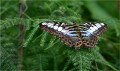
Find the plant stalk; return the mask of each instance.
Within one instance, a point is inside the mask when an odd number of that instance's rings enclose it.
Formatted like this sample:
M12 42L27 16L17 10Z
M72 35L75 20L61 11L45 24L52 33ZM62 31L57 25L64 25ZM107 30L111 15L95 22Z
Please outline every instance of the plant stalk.
M22 63L23 51L23 46L24 32L24 27L25 29L24 23L24 19L25 5L25 0L18 0L20 1L19 10L19 15L20 19L19 24L19 32L18 43L19 41L18 50L18 70L21 71L22 71L22 65L23 67Z

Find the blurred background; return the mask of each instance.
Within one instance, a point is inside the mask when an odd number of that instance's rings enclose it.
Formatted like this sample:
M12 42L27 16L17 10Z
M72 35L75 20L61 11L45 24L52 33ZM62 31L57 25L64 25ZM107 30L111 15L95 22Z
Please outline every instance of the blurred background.
M35 71L69 71L119 71L120 69L120 1L118 0L0 0L0 44L1 42L0 49L0 70L3 71L15 71L19 70L20 71L24 70ZM108 25L108 29L99 38L99 40L96 46L92 48L84 47L78 50L75 50L74 47L70 48L70 47L61 42L59 38L45 31L40 29L38 24L44 21L48 21L48 20L52 21L55 20L59 21L66 22L69 24L73 22L74 20L78 25L82 22L103 22L107 24Z

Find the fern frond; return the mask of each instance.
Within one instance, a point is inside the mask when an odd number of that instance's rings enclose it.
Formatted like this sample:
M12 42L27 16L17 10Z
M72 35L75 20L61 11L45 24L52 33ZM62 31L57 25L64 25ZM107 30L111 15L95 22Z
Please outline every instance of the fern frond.
M17 61L18 63L17 58L17 49L14 47L16 47L13 42L9 42L11 39L9 37L5 38L5 34L3 37L0 37L1 38L0 43L2 43L0 47L1 51L0 49L1 53L0 51L0 56L1 60L0 61L0 65L1 69L0 70L4 71L11 70L15 70L16 71L17 69Z
M82 50L69 51L68 54L74 65L77 70L82 71L89 71L91 68L91 64L94 59L94 56L93 51L96 51L92 49L80 49Z
M45 44L47 37L48 33L44 33L46 34L43 34L41 39L40 42L40 46L43 46L41 47L45 46Z
M40 26L38 26L34 28L29 35L26 40L27 41L24 41L23 47L26 47L32 38L39 27Z
M15 26L13 25L18 25L19 23L18 24L19 18L13 18L15 19L10 19L0 20L0 30L9 28Z

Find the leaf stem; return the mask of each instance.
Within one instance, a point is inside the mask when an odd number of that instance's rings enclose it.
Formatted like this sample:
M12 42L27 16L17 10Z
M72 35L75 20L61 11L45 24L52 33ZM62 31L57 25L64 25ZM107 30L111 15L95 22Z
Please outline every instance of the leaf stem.
M22 46L24 35L24 26L25 28L24 23L23 17L24 19L25 6L25 0L19 0L20 2L19 11L20 9L19 16L21 18L19 22L19 35L18 39L19 43L18 48L18 70L21 71L22 71L22 64L23 50L23 44Z

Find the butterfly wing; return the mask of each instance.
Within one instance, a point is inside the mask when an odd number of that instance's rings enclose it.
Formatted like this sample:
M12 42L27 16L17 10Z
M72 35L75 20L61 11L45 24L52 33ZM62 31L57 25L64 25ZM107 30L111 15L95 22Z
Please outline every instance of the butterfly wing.
M103 33L101 32L105 32L104 31L107 27L107 25L103 23L93 22L89 22L85 23L81 24L83 25L78 25L83 27L82 28L80 31L83 38L83 41L85 45L89 47L93 47L96 43L97 41L97 37L101 35Z
M80 31L82 36L82 40L84 45L90 47L92 47L96 44L97 40L97 35L96 37L94 32L98 31L97 30L96 28L96 30L94 29L92 24L86 23L83 24L78 26L81 26L82 28Z
M74 46L76 48L80 48L82 44L82 40L77 37L73 37L67 36L64 35L64 36L60 38L62 42L63 42L71 47Z
M97 42L97 37L96 36L92 36L87 39L84 39L83 44L86 46L90 47L94 47Z
M76 27L78 26L74 25L70 24L72 25L69 24L69 25L62 22L56 22L52 21L54 22L48 21L40 23L39 27L40 25L40 29L41 28L59 37L61 40L62 41L66 44L70 46L74 46L78 48L79 47L82 45L81 38L78 37L79 33L78 35L77 28Z
M40 23L39 27L40 25L40 29L41 28L59 37L61 40L62 41L66 44L70 46L75 46L76 48L80 48L83 43L85 46L92 47L96 44L97 40L97 38L107 27L108 26L103 23L90 22L84 23L81 25L74 24L70 25L66 24L62 22L58 22L52 21L54 22L46 21L48 22L44 22Z
M62 41L66 44L70 46L73 46L77 48L80 48L82 44L82 39L78 36L80 36L80 32L77 31L78 29L77 30L78 26L74 25L68 25L64 26L64 28L61 32L64 34L60 37ZM66 33L66 31L67 31L67 32Z
M64 28L60 26L64 26L66 24L62 22L49 21L45 21L47 22L43 22L39 24L40 28L47 31L47 32L51 32L49 33L53 34L57 36L60 36L61 34L61 30Z

